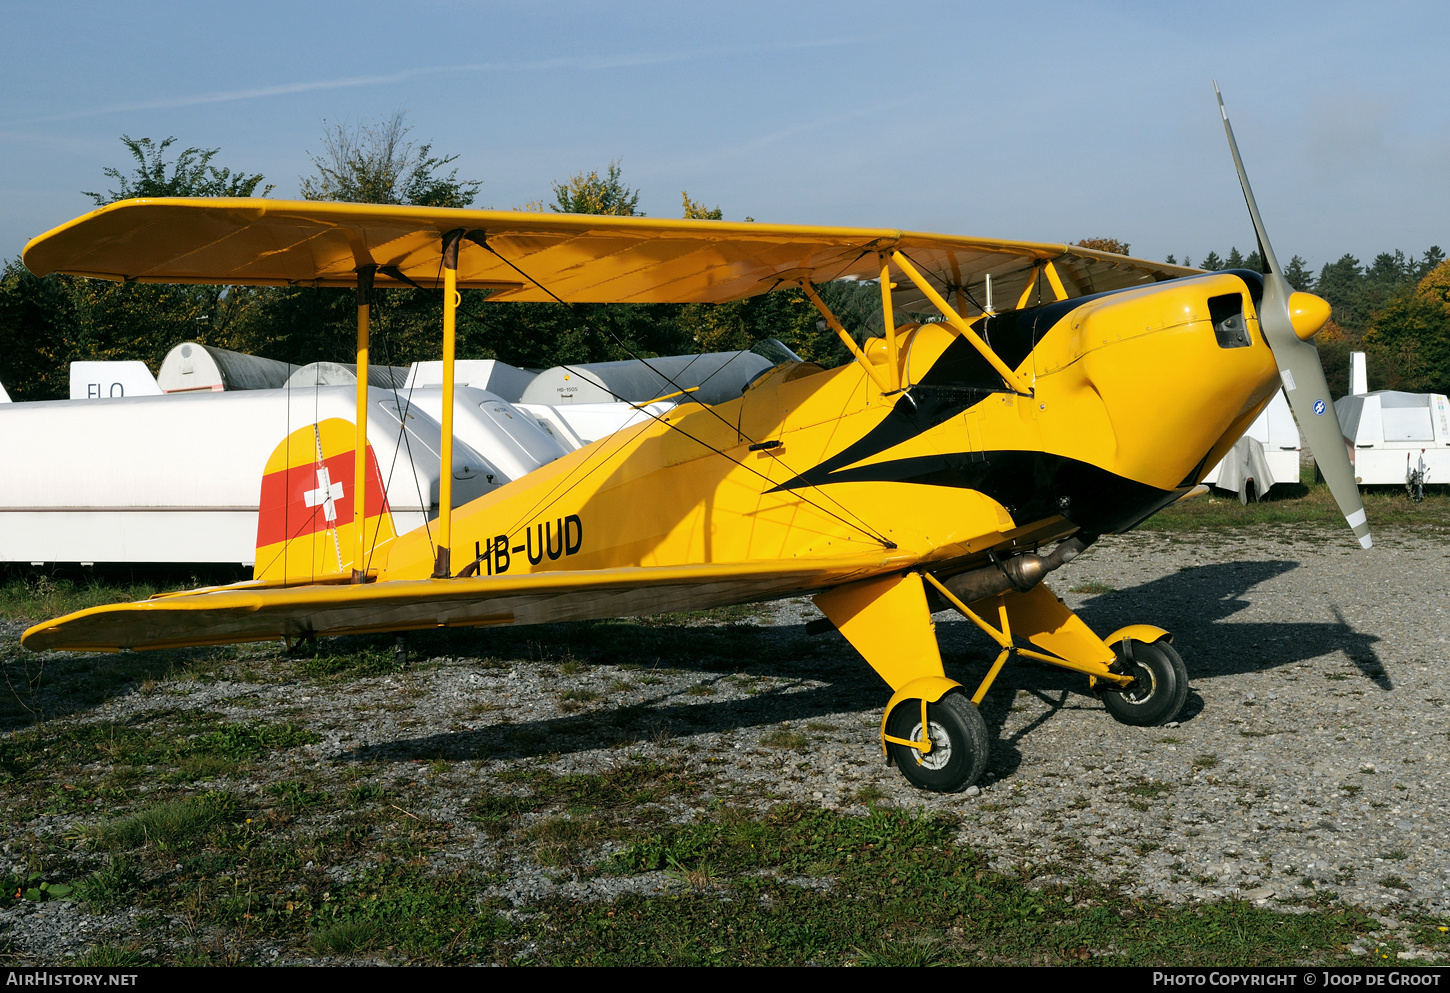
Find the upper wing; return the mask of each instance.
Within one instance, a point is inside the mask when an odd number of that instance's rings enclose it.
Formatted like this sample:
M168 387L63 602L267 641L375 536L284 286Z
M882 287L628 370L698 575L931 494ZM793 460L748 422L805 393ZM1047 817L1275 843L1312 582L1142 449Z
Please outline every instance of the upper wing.
M24 252L25 265L38 276L57 272L108 279L150 282L354 286L359 266L381 266L376 285L441 286L441 236L460 229L469 233L459 258L458 286L494 289L494 299L519 301L618 302L723 302L745 298L806 278L817 284L844 277L878 278L878 252L900 250L946 290L962 287L979 296L984 276L991 274L1003 310L1018 298L1040 261L1052 260L1073 295L1148 283L1197 271L1064 245L967 238L875 228L848 228L275 200L158 198L123 201L101 208L31 240ZM919 291L904 279L896 303L910 309L924 309Z
M536 573L522 576L405 581L358 585L314 585L277 589L244 584L87 609L30 628L21 639L30 650L63 649L89 651L160 648L455 626L526 624L683 611L804 593L908 567L914 559L900 553L881 552L819 559Z

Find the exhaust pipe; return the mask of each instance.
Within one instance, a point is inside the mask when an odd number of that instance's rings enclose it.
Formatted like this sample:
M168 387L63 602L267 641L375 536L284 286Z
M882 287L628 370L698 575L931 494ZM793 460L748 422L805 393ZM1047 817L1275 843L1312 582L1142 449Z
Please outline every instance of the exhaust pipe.
M1046 575L1073 560L1097 539L1097 535L1078 535L1060 542L1049 554L1024 553L988 566L955 575L941 582L966 605L1011 590L1027 593L1044 579ZM829 619L819 618L805 624L805 633L814 636L837 630ZM928 609L933 613L952 608L936 589L927 585Z
M988 566L961 573L943 580L943 584L965 604L1009 591L1028 592L1037 585L1049 574L1074 559L1096 540L1096 535L1086 536L1078 535L1060 542L1049 554L1024 553ZM949 605L942 603L940 609L944 609Z

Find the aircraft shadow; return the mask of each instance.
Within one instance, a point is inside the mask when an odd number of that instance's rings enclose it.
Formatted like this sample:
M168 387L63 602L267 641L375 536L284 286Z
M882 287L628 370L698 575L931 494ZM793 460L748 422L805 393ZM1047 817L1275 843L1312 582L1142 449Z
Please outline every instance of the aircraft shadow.
M681 693L642 704L600 708L576 714L375 743L351 751L344 758L359 761L533 757L706 733L726 733L772 724L882 707L888 694L884 685L837 633L809 639L801 626L763 627L728 627L729 640L720 642L718 628L674 628L654 645L661 665L708 674L704 683L726 679L728 671L789 682L748 698L713 701ZM1241 622L1231 618L1252 605L1245 595L1252 588L1298 567L1295 561L1221 563L1195 566L1133 588L1097 595L1086 602L1079 615L1102 634L1131 623L1151 623L1171 630L1193 682L1283 666L1343 650L1363 677L1386 691L1394 685L1373 647L1379 638L1352 628L1335 608L1336 622ZM1018 744L1067 709L1103 709L1081 679L1045 664L1019 659L1005 667L980 708L993 739L991 769L998 776L1010 775L1020 763ZM948 675L974 690L996 653L971 624L938 615L937 630ZM596 665L638 660L638 652L592 651L586 625L559 625L534 631L530 643L536 653L586 654ZM1025 726L1004 736L1014 699L1024 690L1049 707ZM1190 721L1206 706L1202 695L1192 690L1179 721ZM700 641L708 649L680 657L678 639Z

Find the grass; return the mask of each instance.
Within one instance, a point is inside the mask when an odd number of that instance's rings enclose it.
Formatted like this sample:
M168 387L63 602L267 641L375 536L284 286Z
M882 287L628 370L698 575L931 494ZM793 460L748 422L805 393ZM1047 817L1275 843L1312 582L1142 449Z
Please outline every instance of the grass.
M765 747L796 751L805 751L810 743L809 737L799 732L786 728L778 728L762 735L759 742Z
M127 850L150 845L162 850L181 849L197 846L207 832L230 816L236 805L235 797L221 793L211 793L200 797L162 802L129 816L103 821L82 833L98 848L110 850Z
M58 567L45 570L11 564L0 567L0 618L37 621L105 604L143 600L159 593L237 581L246 577L246 570L222 567L183 572L168 566L145 566Z
M164 780L189 781L233 774L241 763L257 759L274 750L291 748L319 741L317 734L293 722L231 722L221 715L205 711L153 711L126 722L94 722L77 726L33 728L0 738L0 770L17 777L47 772L58 766L99 762L121 767L156 767Z
M124 856L117 856L110 859L98 870L77 882L74 889L75 898L89 907L93 912L102 913L128 906L142 889L143 877L137 863Z
M1139 783L1127 788L1127 792L1134 796L1149 798L1156 798L1172 791L1174 787L1169 784L1158 782Z
M554 902L541 909L547 927L525 926L525 932L542 938L531 961L554 965L661 965L1070 964L1074 963L1259 965L1321 959L1373 926L1357 913L1316 911L1289 916L1235 901L1190 908L1127 899L1086 880L1029 889L1024 878L992 872L981 855L955 843L952 822L879 807L862 817L784 805L763 816L727 809L707 822L670 827L634 841L607 869L614 872L668 871L683 883L693 875L711 885L650 899L628 894L609 904ZM800 879L825 880L821 885L801 885Z
M327 924L313 934L310 941L311 949L319 955L347 956L373 947L383 933L380 923L366 919L350 919Z
M1269 524L1312 524L1343 528L1343 517L1327 487L1323 483L1278 485L1260 501L1241 506L1236 498L1212 491L1208 494L1178 502L1160 511L1138 527L1148 530L1173 531L1258 527ZM1402 489L1378 488L1363 491L1364 508L1372 526L1395 525L1429 526L1437 529L1450 528L1450 491L1438 486L1419 503L1411 502Z

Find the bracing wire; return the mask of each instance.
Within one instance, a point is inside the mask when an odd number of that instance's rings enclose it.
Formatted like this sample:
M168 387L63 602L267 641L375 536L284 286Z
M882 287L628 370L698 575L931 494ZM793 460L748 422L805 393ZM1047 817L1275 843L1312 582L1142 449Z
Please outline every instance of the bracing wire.
M834 498L822 493L826 498L856 519L855 523L801 495L800 499L821 512L860 532L888 548L896 548L896 544L873 530L853 512ZM689 433L675 424L644 407L640 407L646 414L668 427L684 435L701 446L774 485L776 481L765 474ZM525 279L537 286L559 303L572 310L572 306L560 298L547 287L526 273L511 261L500 254L485 239L476 241ZM625 352L670 384L676 391L685 392L676 381L635 354L611 329L610 334ZM739 432L738 425L732 424L710 406L703 407L723 424L754 445L758 442ZM603 388L618 400L628 402L625 398L616 394L607 387ZM546 502L545 507L550 506L565 494L560 495ZM819 489L818 484L810 483L812 489ZM579 484L577 480L564 493ZM786 471L795 472L787 466Z

